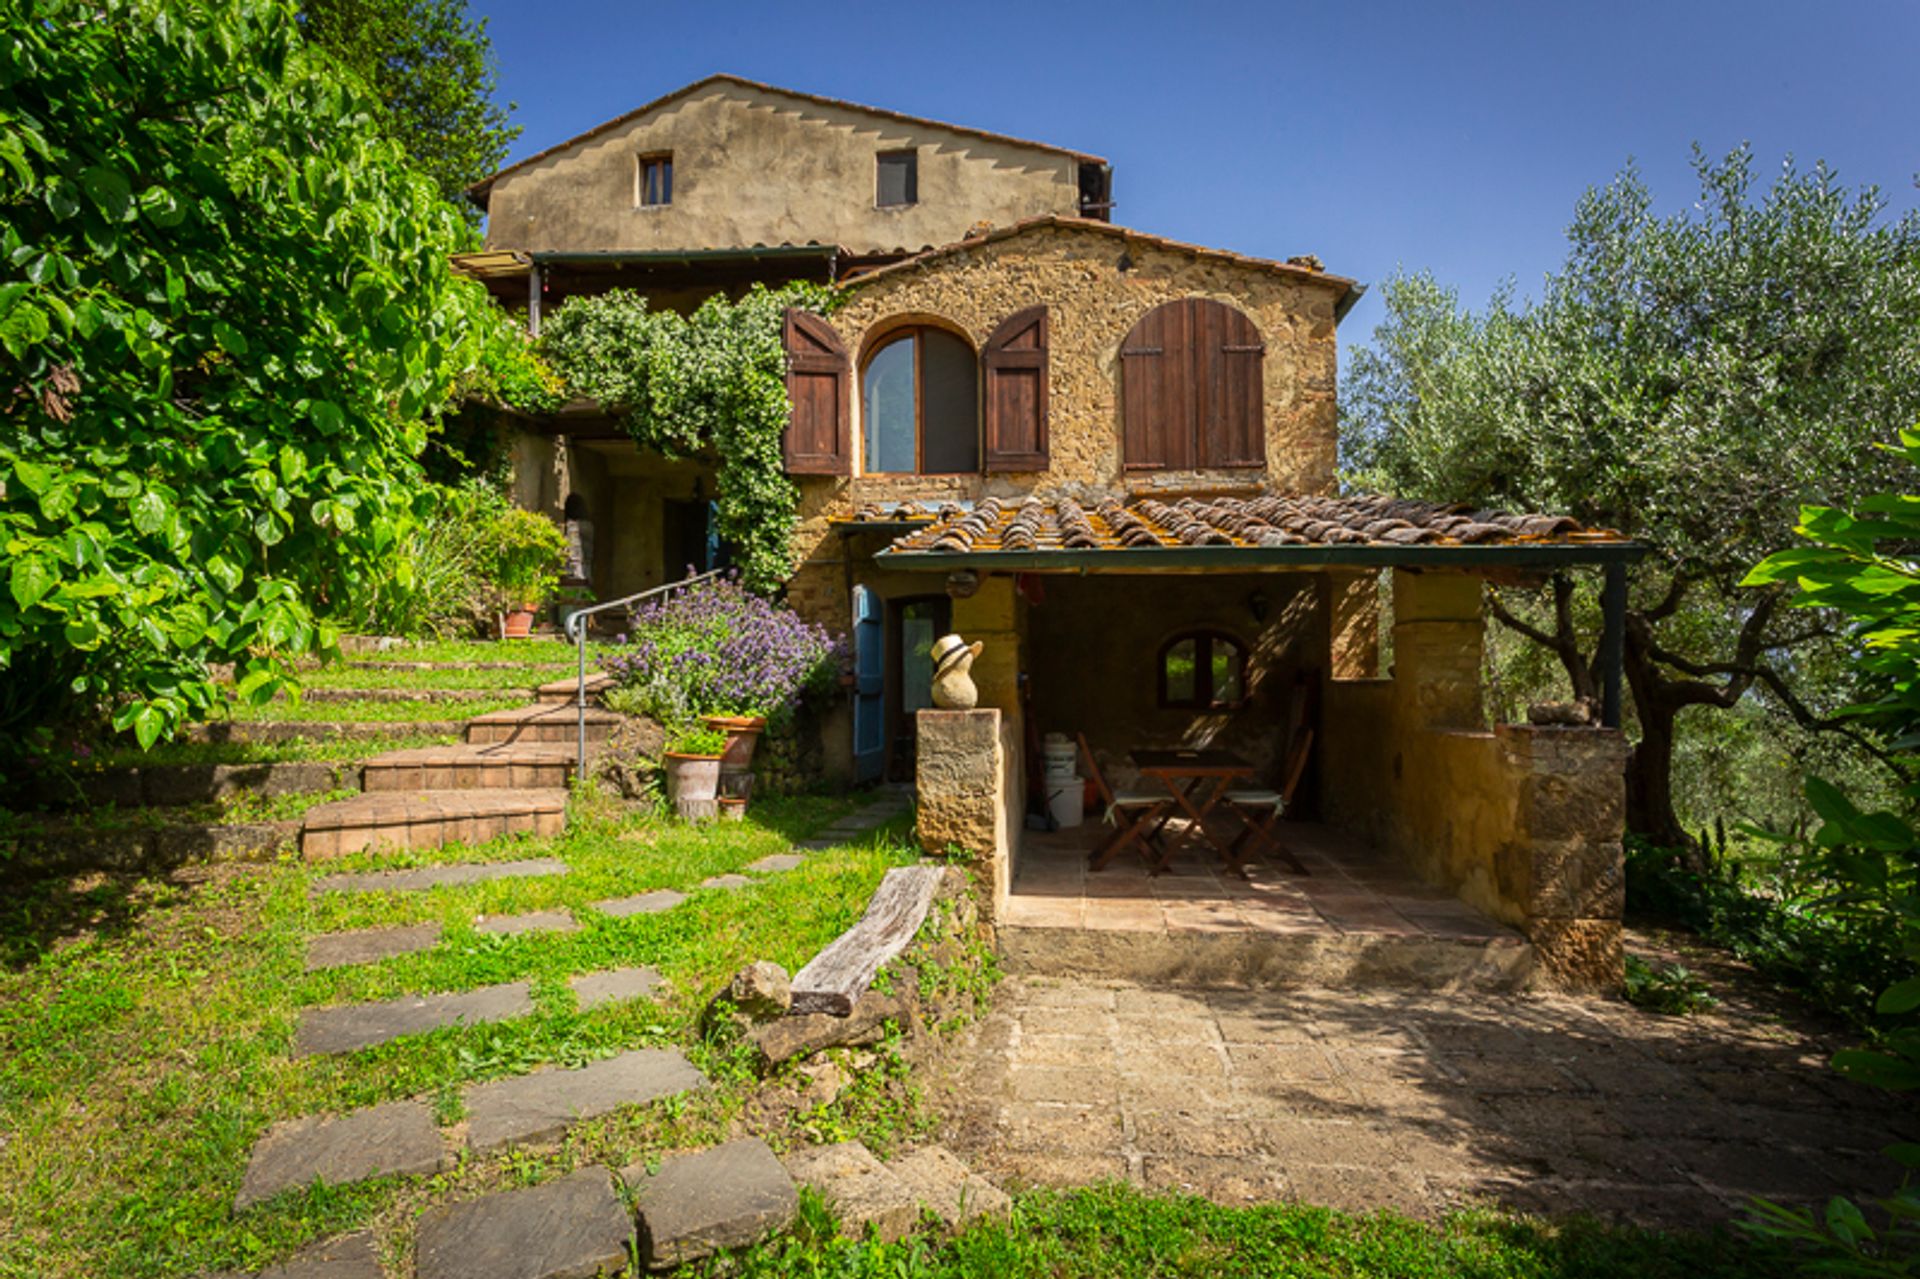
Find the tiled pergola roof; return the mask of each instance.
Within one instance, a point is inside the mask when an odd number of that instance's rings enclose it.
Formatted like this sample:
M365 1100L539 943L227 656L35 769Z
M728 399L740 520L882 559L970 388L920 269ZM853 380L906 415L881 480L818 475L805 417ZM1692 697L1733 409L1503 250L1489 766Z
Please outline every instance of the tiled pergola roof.
M1643 548L1614 531L1589 529L1571 517L1446 506L1378 496L1133 497L1083 501L1061 493L1014 500L987 498L968 507L951 502L932 509L916 504L864 506L845 525L905 530L882 555L901 568L915 560L1016 562L1017 558L1035 557L1034 567L1098 566L1105 560L1150 567L1164 554L1185 564L1253 567L1254 563L1409 562L1516 562L1537 551L1550 560L1598 562L1635 556Z

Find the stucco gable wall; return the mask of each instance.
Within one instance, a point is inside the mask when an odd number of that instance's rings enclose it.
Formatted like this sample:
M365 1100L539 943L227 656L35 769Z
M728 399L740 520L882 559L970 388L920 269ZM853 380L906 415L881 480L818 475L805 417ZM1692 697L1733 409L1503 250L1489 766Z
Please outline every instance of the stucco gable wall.
M914 250L959 239L978 221L1002 225L1046 213L1074 214L1079 200L1076 161L1067 154L879 117L731 84L716 84L677 99L496 180L489 198L487 248L555 252L636 251L809 243L838 244L856 252ZM918 204L896 209L874 208L875 152L910 147L918 149ZM636 208L635 157L667 150L673 154L673 197L668 206Z

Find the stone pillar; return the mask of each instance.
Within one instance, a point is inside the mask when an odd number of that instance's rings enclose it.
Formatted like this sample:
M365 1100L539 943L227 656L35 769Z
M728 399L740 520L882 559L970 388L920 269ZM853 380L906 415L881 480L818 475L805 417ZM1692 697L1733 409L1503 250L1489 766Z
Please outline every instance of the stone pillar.
M1544 980L1557 987L1580 990L1616 990L1623 980L1624 836L1626 741L1618 730L1501 725L1496 730L1506 768L1518 793L1515 839L1500 867L1500 880L1524 908L1524 930L1533 942Z
M1002 713L996 707L964 711L923 709L916 712L917 837L923 849L931 855L963 859L972 865L985 892L982 907L989 924L995 920L1010 888L1009 763Z
M1426 728L1484 728L1484 716L1480 684L1484 633L1480 578L1464 574L1394 570L1394 671L1397 717L1403 730Z
M1329 589L1330 650L1329 674L1332 679L1375 679L1379 674L1380 618L1378 579L1376 573L1332 570L1327 573Z

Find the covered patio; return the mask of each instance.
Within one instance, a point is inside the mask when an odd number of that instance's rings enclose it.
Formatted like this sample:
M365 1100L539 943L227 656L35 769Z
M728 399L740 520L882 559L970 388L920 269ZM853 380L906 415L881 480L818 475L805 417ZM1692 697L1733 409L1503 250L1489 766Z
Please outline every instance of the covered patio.
M1563 517L1462 510L1386 499L1258 496L1083 502L1066 496L995 500L930 513L874 559L880 569L946 575L954 631L987 646L975 669L987 724L962 728L953 711L919 713L922 843L982 850L1011 960L1066 971L1284 984L1307 972L1421 985L1515 985L1534 974L1561 986L1605 987L1619 982L1624 743L1618 732L1625 567L1643 548ZM1208 750L1246 761L1245 785L1274 788L1303 729L1313 744L1278 831L1307 873L1263 855L1244 880L1213 862L1240 815L1223 806L1207 815L1213 841L1192 839L1160 876L1133 852L1093 870L1085 857L1104 832L1097 809L1078 830L1047 831L1039 746L1043 733L1081 735L1116 792L1152 785L1138 765L1159 750ZM1582 566L1605 572L1604 699L1592 723L1562 727L1487 723L1482 685L1484 581L1523 582ZM948 808L992 807L991 825L947 822ZM964 797L948 782L964 767L981 783ZM1145 971L1125 968L1124 954L1156 956Z

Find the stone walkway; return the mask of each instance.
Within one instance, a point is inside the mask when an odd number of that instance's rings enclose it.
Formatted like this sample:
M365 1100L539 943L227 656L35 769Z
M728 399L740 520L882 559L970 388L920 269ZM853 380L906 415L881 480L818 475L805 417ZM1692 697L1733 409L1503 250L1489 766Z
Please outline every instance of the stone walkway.
M1721 1017L1665 1018L1617 1002L1527 996L1159 989L1063 980L1017 979L1002 984L997 1009L978 1029L977 1050L954 1076L948 1140L983 1170L1028 1183L1072 1185L1112 1178L1200 1193L1223 1202L1294 1199L1358 1211L1385 1207L1428 1216L1474 1200L1553 1214L1582 1211L1649 1224L1700 1227L1726 1221L1750 1195L1805 1202L1837 1193L1890 1191L1898 1170L1876 1150L1894 1140L1920 1136L1911 1108L1840 1079L1823 1065L1833 1046L1777 1025Z

